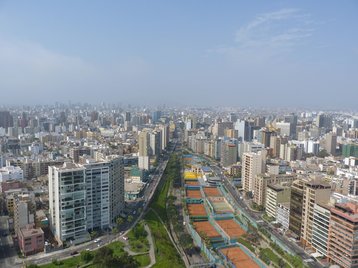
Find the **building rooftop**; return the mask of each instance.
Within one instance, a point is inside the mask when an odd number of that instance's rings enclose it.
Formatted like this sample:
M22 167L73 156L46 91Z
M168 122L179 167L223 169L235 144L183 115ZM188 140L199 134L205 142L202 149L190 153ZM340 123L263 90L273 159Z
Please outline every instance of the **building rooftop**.
M358 203L348 202L346 203L337 203L332 209L331 207L331 212L339 215L349 220L354 222L358 222Z
M26 227L28 228L24 228L19 231L21 232L23 237L29 237L31 236L44 234L43 230L41 228L37 228L37 229L30 227Z

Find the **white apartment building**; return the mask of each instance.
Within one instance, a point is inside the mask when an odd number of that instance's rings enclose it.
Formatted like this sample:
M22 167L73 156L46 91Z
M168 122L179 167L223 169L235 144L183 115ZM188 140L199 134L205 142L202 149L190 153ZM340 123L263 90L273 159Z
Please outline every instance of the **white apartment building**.
M328 241L329 227L330 218L331 212L330 214L330 209L328 206L321 204L314 204L313 221L312 242L312 246L316 251L324 256L327 256Z

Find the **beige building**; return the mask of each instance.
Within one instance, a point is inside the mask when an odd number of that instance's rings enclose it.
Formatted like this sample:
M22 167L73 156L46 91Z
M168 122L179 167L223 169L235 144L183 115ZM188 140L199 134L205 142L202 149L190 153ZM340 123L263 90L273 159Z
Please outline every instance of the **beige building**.
M294 174L282 174L278 175L266 174L259 174L261 175L257 175L254 181L254 191L253 189L254 196L253 201L258 205L265 205L266 201L266 196L267 186L271 184L278 184L290 186L295 179L296 179L296 175Z
M242 186L245 193L252 192L254 191L254 183L255 177L259 174L263 173L265 168L266 155L266 151L259 151L261 152L253 153L254 152L248 153L244 153L242 157Z
M266 197L266 201L265 210L267 215L276 219L277 219L277 212L278 204L283 203L288 203L290 199L290 195L291 189L287 186L283 186L279 184L272 184L267 186Z
M313 222L314 216L314 205L318 203L328 203L330 198L331 190L331 186L327 183L323 181L318 179L319 180L309 180L304 182L303 192L302 207L302 216L301 221L302 219L301 230L301 240L306 247L310 247L312 244Z

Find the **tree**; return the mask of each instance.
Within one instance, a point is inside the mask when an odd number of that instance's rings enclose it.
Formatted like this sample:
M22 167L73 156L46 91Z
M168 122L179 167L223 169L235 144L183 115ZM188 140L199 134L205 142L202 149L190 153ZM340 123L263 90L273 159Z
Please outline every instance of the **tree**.
M130 224L133 220L134 219L132 215L129 215L127 219L127 220Z
M114 234L117 234L119 231L117 227L114 227L112 230L113 235Z
M101 247L97 252L94 257L93 263L98 267L119 267L117 264L116 259L113 255L113 251L111 248L105 247Z
M91 239L93 239L97 237L98 235L97 231L94 231L94 230L90 232Z
M122 225L124 223L124 219L121 217L117 217L116 221L117 225Z
M93 254L89 251L82 251L81 254L81 260L85 262L85 263L89 262L94 258Z

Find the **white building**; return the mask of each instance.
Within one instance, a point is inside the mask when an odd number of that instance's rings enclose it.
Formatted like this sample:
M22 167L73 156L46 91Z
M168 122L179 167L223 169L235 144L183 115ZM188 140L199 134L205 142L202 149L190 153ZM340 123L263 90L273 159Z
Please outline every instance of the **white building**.
M1 168L0 169L0 182L3 182L11 180L23 180L23 170L19 167L10 166L6 166Z
M57 167L53 166L49 167L49 204L50 220L52 231L59 244L61 245L66 241L83 242L89 240L86 221L86 193L85 172L85 168L81 165L70 163L64 163L63 167Z
M243 189L246 193L248 192L252 192L254 188L254 180L256 176L257 175L264 172L265 167L266 155L266 151L264 150L257 153L244 153L242 159L242 185Z
M289 229L289 225L290 207L290 203L279 203L277 206L277 216L276 221L281 224L282 228L286 231Z
M319 204L315 203L314 208L313 217L312 246L316 251L324 256L327 256L328 240L329 229L330 215L330 211L329 207L324 205Z

